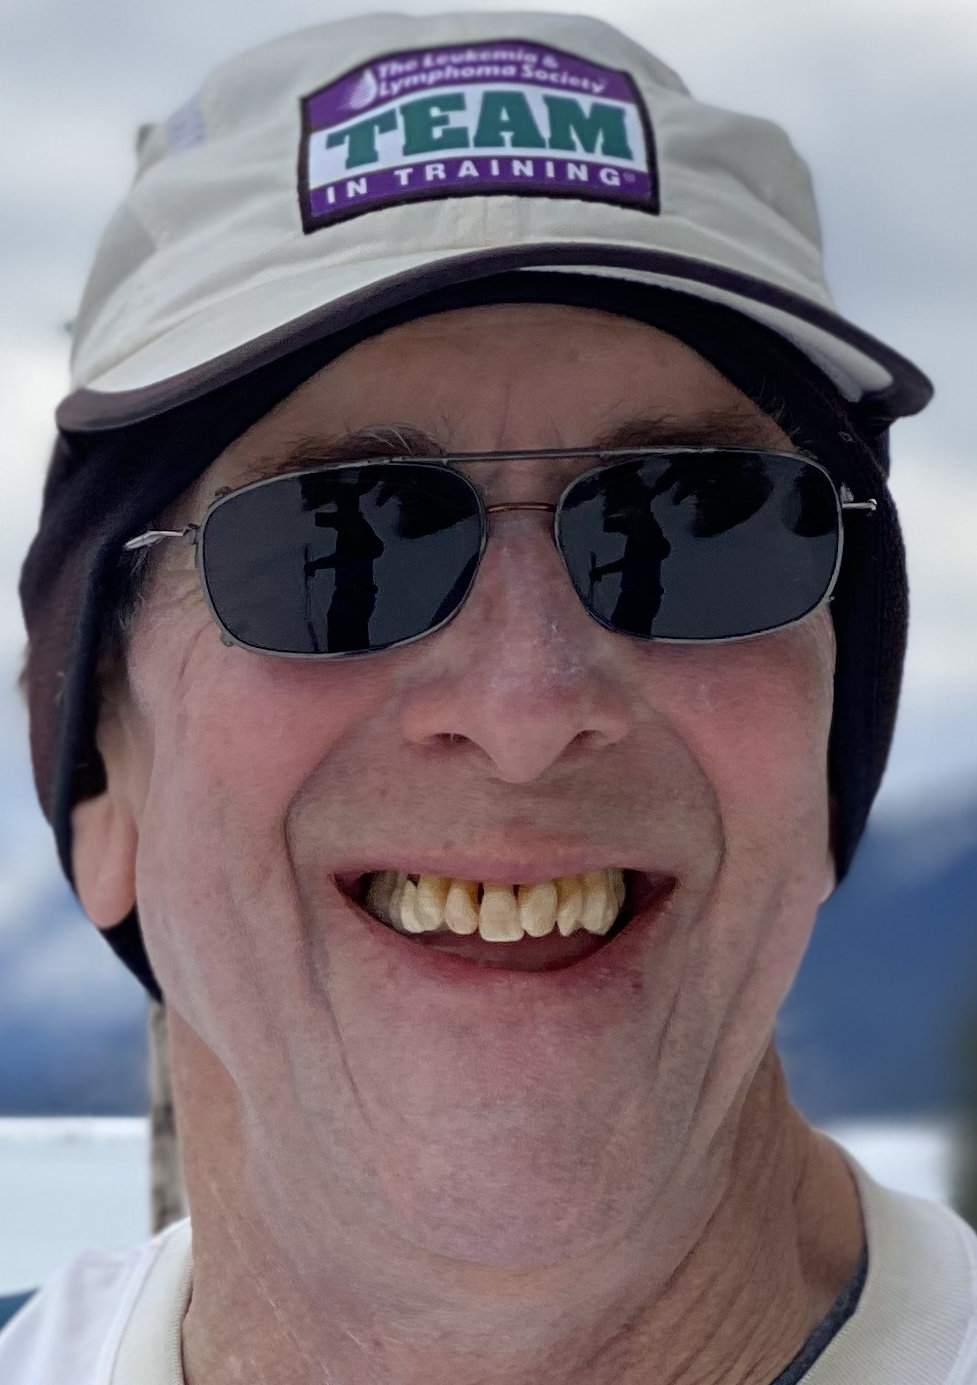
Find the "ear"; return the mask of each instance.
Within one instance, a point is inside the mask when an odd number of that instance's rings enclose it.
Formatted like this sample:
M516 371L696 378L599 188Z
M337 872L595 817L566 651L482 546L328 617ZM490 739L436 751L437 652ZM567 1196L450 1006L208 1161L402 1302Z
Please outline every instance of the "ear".
M97 796L80 802L72 811L72 862L75 886L85 912L100 929L110 928L123 920L135 906L135 867L138 832L128 807L120 803L106 790Z

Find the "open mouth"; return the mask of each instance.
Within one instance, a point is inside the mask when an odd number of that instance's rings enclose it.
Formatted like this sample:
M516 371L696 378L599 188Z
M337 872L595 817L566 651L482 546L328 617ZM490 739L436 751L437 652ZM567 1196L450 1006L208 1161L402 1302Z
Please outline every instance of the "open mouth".
M337 884L348 899L378 922L415 943L449 953L479 965L524 970L550 970L569 966L603 947L626 928L633 917L663 904L675 885L674 878L612 867L530 883L467 880L389 870L337 878Z

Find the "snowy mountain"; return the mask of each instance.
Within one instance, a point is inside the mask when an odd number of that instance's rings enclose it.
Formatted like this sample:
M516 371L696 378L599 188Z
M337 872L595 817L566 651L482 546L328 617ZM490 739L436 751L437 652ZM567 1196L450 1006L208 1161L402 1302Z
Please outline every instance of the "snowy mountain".
M142 990L121 966L84 916L67 886L46 861L44 876L19 892L19 906L14 910L8 897L0 934L0 1115L81 1114L131 1114L147 1109L145 1006Z
M809 951L779 1020L778 1031L796 1102L814 1120L903 1114L932 1115L977 1106L977 796L914 816L903 815L870 828L848 878L822 910Z

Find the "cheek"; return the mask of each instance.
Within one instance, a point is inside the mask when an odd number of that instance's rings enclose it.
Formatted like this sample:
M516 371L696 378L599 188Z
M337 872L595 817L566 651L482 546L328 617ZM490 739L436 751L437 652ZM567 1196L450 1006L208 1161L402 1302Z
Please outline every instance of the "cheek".
M286 828L290 811L308 782L325 774L342 797L342 770L335 753L389 695L388 676L380 663L350 661L332 666L269 658L221 645L210 620L206 624L185 643L185 658L174 660L160 639L136 665L135 694L143 690L148 701L143 720L153 728L151 767L140 809L137 884L148 933L155 929L158 944L169 949L180 935L206 917L215 933L224 928L223 915L236 914L238 928L246 928L247 903L278 889L281 908L287 911L291 890ZM194 905L187 903L190 880ZM201 935L193 947L208 945Z
M380 665L352 660L327 667L302 661L271 658L221 646L209 620L171 679L162 680L158 659L146 668L145 686L153 689L150 715L154 730L154 752L151 791L182 794L184 805L195 801L189 790L207 797L232 797L246 817L257 809L267 816L277 803L285 808L292 794L322 760L387 696L387 677Z
M683 972L691 999L677 1025L685 1025L690 1045L702 1044L702 1011L714 1016L705 1041L713 1047L702 1103L703 1119L721 1119L744 1073L754 1071L770 1042L774 1018L796 976L825 894L832 886L827 758L833 691L833 630L826 618L742 644L697 651L676 673L672 689L672 721L714 791L721 833L721 856L715 875L708 880L698 918L685 940Z
M828 829L827 751L833 700L834 639L829 615L823 611L796 627L754 640L696 651L670 651L676 658L672 703L674 723L717 793L726 841L750 848L754 856L768 859L771 852L788 850L796 866L807 844L819 870L823 865Z

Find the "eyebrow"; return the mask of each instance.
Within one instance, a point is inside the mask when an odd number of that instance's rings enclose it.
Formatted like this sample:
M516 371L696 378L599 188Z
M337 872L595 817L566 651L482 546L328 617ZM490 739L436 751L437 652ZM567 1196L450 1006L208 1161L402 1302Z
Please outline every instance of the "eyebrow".
M436 457L445 454L444 446L422 430L406 425L385 425L324 437L320 435L297 436L281 449L257 455L242 462L238 469L235 484L245 484L321 464L327 465L391 457Z
M652 446L736 447L783 447L786 430L771 416L738 408L705 412L688 419L666 414L630 420L603 435L596 441L595 446L604 449Z
M409 425L383 425L326 437L315 435L294 437L283 449L257 455L242 463L235 484L246 484L310 467L392 457L438 458L450 453L448 448L425 431ZM704 412L687 419L668 414L630 419L582 446L601 451L637 447L662 446L783 448L782 430L775 417L735 407Z

